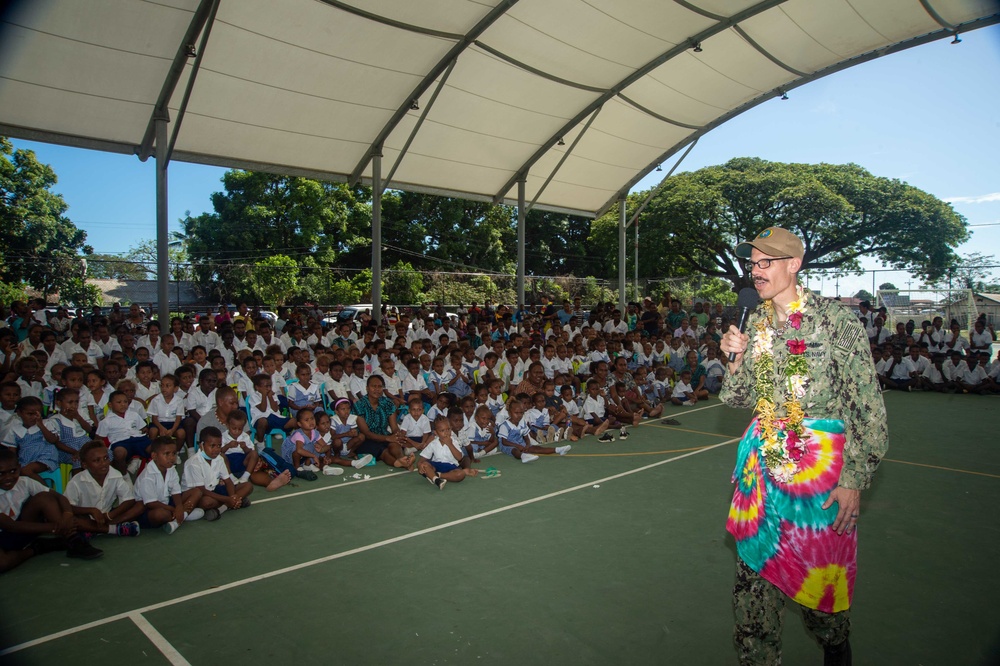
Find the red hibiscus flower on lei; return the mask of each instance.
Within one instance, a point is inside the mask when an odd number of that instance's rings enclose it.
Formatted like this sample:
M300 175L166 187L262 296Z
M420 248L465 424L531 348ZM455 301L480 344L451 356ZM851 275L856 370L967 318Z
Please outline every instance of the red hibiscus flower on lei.
M788 348L790 353L794 355L800 355L805 353L806 349L806 344L804 340L791 339L786 341L786 344Z
M793 329L798 330L800 329L803 317L803 313L799 311L791 313L788 317L788 323Z

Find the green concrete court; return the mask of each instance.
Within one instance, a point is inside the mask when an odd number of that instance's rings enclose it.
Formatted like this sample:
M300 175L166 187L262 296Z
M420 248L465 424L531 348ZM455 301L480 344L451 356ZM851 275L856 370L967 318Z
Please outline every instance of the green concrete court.
M604 445L589 437L564 458L550 457L526 466L502 455L487 459L504 473L492 480L471 479L439 491L416 475L369 467L370 480L325 477L268 495L258 492L249 511L230 513L217 523L194 523L169 536L153 530L137 539L98 539L106 557L87 564L48 554L2 577L0 663L205 664L343 663L348 664L735 664L730 593L734 575L734 546L724 529L735 445L750 414L720 406L715 399L690 410L671 409L681 427L645 422L628 441ZM1000 579L995 566L1000 540L996 509L1000 495L1000 401L993 397L889 393L890 451L872 490L864 494L852 642L857 664L986 664L1000 660ZM785 615L785 664L820 664L823 658L794 611Z

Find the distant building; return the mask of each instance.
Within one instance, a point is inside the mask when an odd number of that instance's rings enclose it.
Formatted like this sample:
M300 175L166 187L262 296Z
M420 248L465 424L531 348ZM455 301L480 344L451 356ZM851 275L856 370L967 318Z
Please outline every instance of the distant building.
M158 306L157 281L151 280L88 279L88 283L94 285L101 291L104 305L111 305L117 302L124 304L136 303L145 306L151 305L155 310ZM193 282L189 281L176 281L170 283L168 287L168 301L170 307L190 307L210 304L198 294Z
M1000 323L1000 294L994 293L974 293L975 301L979 314L985 314L987 323L996 326Z

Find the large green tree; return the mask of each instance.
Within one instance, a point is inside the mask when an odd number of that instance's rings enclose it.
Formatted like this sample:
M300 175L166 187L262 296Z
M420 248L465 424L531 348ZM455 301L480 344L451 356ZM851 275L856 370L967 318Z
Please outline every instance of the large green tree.
M875 176L857 165L785 164L754 158L738 158L721 165L675 176L658 192L640 217L641 253L659 265L648 274L671 275L674 271L691 272L728 279L738 286L746 283L747 273L733 253L735 245L774 224L797 232L805 244L804 269L857 269L861 256L872 256L897 269L910 270L930 281L940 277L957 261L953 248L968 238L966 221L945 202L902 181ZM601 219L596 231L606 233L611 222Z
M256 262L271 255L284 254L300 264L309 256L319 266L328 266L354 249L354 243L363 242L360 230L370 223L370 206L365 206L368 196L362 188L352 189L342 184L327 183L303 178L235 170L226 172L222 179L224 191L212 195L213 212L182 219L183 233L196 278L205 293L224 299L244 297L253 291L250 275Z
M86 233L76 227L66 214L68 206L61 196L51 190L58 180L52 167L37 161L34 151L14 148L8 139L0 136L0 281L10 284L26 283L47 295L83 276L83 267L78 254L92 254L92 248L85 244Z

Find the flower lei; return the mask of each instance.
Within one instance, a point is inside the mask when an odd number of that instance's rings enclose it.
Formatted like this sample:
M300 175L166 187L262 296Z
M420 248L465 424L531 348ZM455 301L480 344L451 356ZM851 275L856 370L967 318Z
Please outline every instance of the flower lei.
M775 385L775 363L773 348L776 337L785 330L776 331L772 324L774 310L772 301L764 301L765 317L756 324L757 334L754 339L751 355L754 361L754 373L755 387L758 397L756 408L762 443L759 449L765 461L768 473L778 482L789 483L799 470L799 463L806 450L802 422L804 415L800 400L805 394L809 379L809 365L804 355L806 348L805 339L791 339L784 341L790 354L784 369L783 403L777 406L774 401ZM789 315L785 325L799 331L806 310L804 288L797 286L797 298L789 306Z

